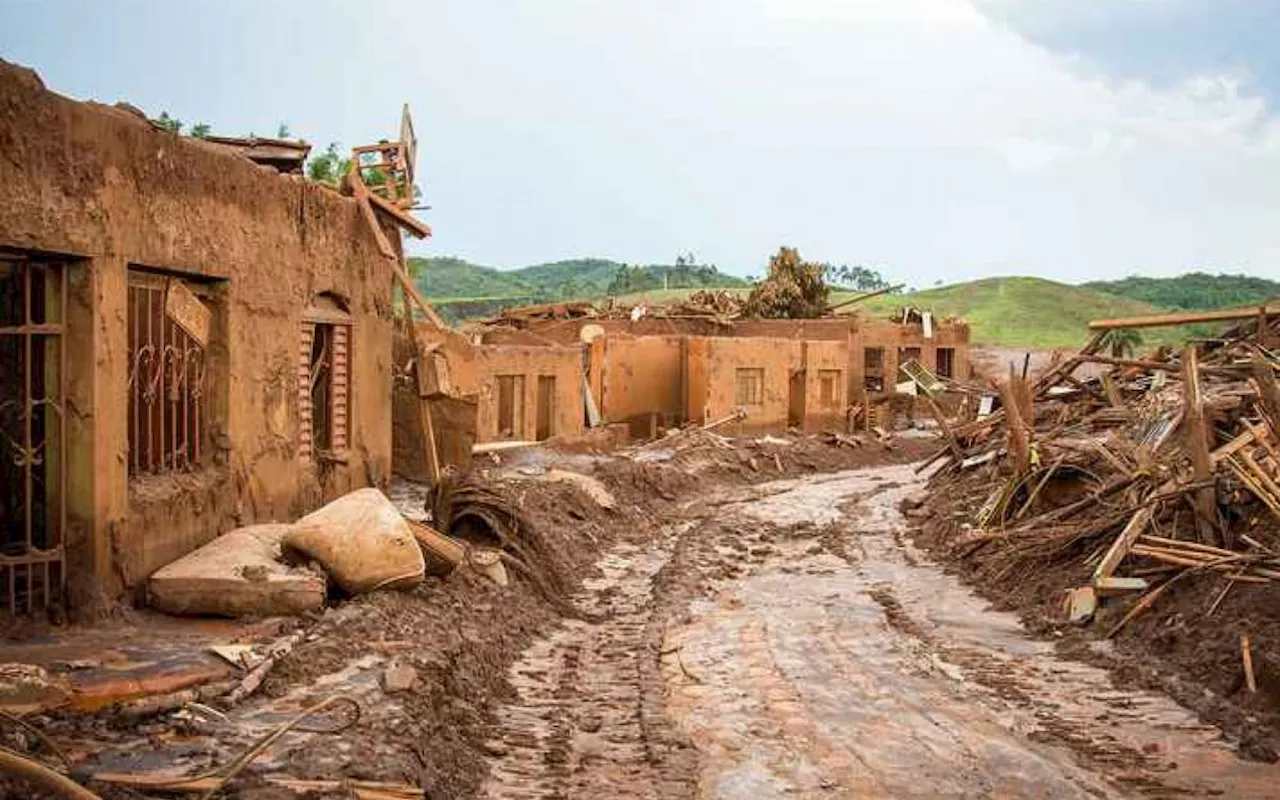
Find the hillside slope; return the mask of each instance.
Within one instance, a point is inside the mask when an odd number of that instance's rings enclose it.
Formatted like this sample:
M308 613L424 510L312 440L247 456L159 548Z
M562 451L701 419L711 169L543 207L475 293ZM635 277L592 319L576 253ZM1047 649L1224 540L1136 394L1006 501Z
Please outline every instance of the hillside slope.
M1085 283L1083 287L1150 303L1160 307L1193 310L1205 310L1236 307L1280 299L1280 282L1246 275L1212 275L1197 271L1172 278L1152 278L1132 276L1120 280Z
M1161 309L1142 301L1038 278L1012 277L985 279L908 294L877 297L856 306L865 314L886 314L907 305L928 309L941 316L952 315L965 318L970 324L973 343L982 345L1042 348L1076 348L1088 340L1087 322L1094 319L1159 313ZM843 293L832 298L834 302L853 295Z

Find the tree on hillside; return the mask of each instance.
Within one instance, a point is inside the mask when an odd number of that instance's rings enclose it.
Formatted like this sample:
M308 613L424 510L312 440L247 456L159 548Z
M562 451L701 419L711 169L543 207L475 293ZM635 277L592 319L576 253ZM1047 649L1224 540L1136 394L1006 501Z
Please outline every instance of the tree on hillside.
M658 276L641 266L622 264L618 269L613 279L605 291L609 295L618 295L661 288L661 280Z
M211 132L210 124L206 123L199 123L192 126L189 131L189 135L196 138L205 138L209 136Z
M853 266L843 265L836 266L828 264L825 268L824 278L828 283L859 291L874 291L889 288L890 284L883 277L880 273L868 267L857 265Z

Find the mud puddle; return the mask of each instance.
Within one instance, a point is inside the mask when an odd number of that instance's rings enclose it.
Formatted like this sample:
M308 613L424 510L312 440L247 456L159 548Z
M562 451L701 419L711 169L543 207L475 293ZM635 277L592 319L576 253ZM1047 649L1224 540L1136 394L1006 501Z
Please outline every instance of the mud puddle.
M768 548L751 548L751 554L768 553L743 576L719 582L704 598L693 601L686 622L669 628L661 650L665 710L702 756L697 796L720 798L819 797L980 797L1273 796L1280 768L1238 760L1216 731L1164 696L1115 688L1104 670L1055 658L1051 644L1028 639L1014 616L997 612L903 541L898 502L918 485L910 466L893 466L763 485L748 498L720 505L717 512L785 530Z

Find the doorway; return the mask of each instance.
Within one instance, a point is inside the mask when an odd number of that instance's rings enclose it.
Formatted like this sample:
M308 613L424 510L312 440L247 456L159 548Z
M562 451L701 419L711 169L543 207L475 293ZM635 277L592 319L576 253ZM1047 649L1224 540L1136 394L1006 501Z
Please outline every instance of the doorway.
M803 428L805 418L806 398L806 370L796 370L791 373L789 383L788 420L788 427Z
M549 439L556 434L556 377L543 375L538 378L536 405L536 431L535 436L538 441Z

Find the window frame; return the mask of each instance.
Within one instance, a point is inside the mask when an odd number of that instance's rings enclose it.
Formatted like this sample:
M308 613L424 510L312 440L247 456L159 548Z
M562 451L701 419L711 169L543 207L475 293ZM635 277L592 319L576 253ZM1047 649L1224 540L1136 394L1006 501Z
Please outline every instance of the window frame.
M765 394L765 371L763 367L736 367L734 375L734 388L735 406L742 407L763 406Z

